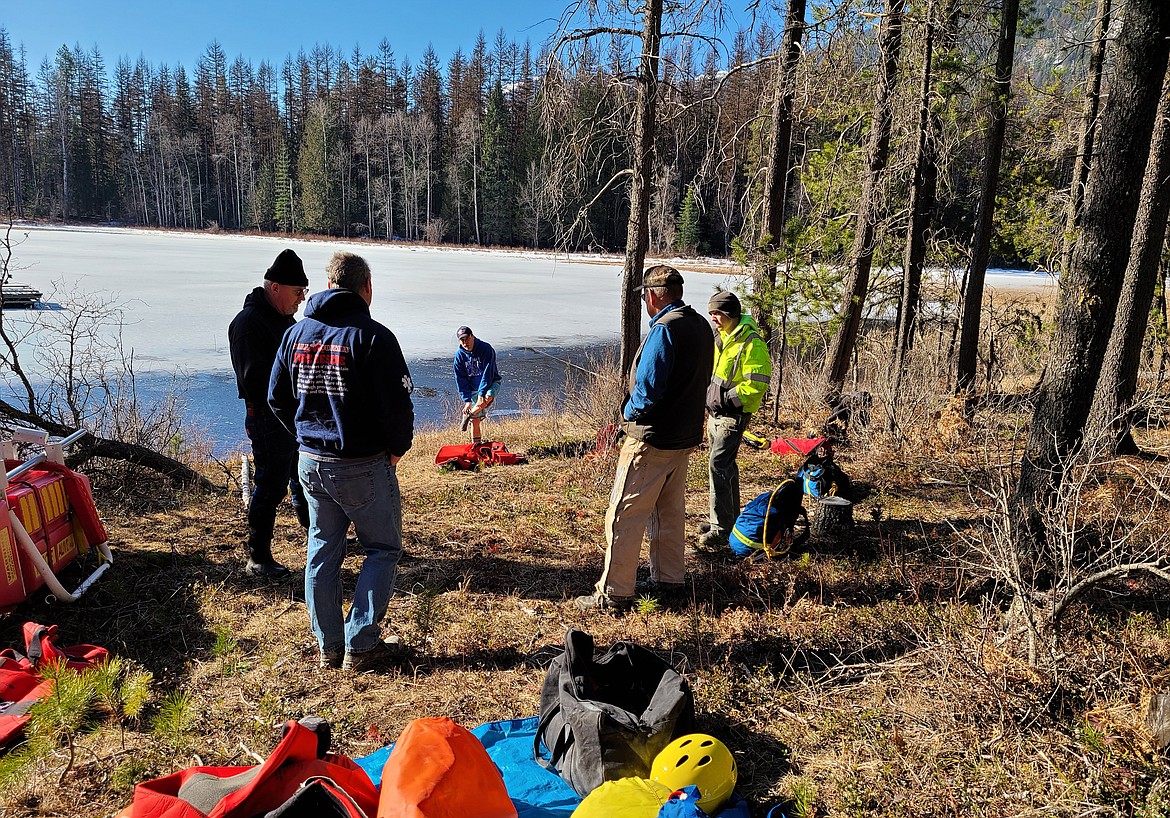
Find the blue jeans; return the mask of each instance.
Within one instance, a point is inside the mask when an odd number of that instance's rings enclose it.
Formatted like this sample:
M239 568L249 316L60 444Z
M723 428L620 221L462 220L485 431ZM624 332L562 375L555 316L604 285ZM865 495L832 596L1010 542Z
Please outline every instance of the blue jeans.
M297 470L308 500L310 521L304 589L312 627L322 653L344 650L355 654L371 650L381 638L381 624L394 586L397 566L401 553L401 501L396 472L385 455L353 460L318 460L301 453ZM343 619L341 569L346 553L346 534L351 521L355 527L357 536L365 552L349 613Z

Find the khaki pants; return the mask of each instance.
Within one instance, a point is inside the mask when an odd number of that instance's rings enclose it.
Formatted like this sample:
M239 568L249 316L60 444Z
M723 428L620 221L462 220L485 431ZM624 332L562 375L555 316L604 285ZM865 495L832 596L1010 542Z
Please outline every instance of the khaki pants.
M685 577L685 491L687 464L693 448L678 450L657 449L639 440L627 437L620 452L606 520L607 549L603 573L595 588L611 597L632 597L635 592L635 581L644 533L649 536L649 558L651 580L666 584L681 584Z

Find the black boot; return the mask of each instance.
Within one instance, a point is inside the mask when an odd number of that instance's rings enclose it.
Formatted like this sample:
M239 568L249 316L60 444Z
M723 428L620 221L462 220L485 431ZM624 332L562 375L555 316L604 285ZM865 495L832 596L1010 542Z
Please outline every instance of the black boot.
M281 578L290 574L289 569L275 560L271 551L271 530L264 536L265 532L258 531L255 527L249 527L247 573L253 576L271 579Z

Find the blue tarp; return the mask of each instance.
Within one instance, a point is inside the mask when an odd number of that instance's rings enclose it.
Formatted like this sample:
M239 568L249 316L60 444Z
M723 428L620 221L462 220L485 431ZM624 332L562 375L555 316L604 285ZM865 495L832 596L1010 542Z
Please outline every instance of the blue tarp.
M540 718L534 716L529 718L489 722L471 730L484 746L488 755L500 770L509 796L517 810L518 818L569 818L582 799L560 776L540 766L533 758L533 744ZM355 761L379 788L383 768L395 745L391 744ZM748 818L749 813L746 802L733 795L726 807L718 813L718 818ZM672 802L664 806L660 816L689 816L702 813L692 804Z
M538 725L538 716L529 718L491 722L470 730L485 747L489 756L500 770L509 796L516 807L519 818L568 818L582 800L562 778L538 765L533 757L532 748ZM376 785L380 785L382 770L394 745L390 745L354 761L364 769Z

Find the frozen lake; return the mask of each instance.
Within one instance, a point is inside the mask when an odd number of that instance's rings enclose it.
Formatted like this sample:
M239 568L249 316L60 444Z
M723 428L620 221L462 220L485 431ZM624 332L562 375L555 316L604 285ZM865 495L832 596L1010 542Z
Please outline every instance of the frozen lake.
M132 352L139 389L149 396L163 393L176 370L191 375L188 403L191 420L210 434L218 454L243 446L242 403L237 399L225 332L248 292L261 283L264 272L282 248L292 247L303 260L313 292L324 288L324 266L334 251L349 250L368 259L374 276L373 316L396 333L416 383L415 410L420 424L452 423L457 399L449 363L456 347L455 329L465 323L497 349L506 386L496 407L505 413L533 403L524 397L561 392L566 368L546 355L578 357L582 351L618 343L621 263L612 257L295 240L281 238L78 227L16 227L11 238L21 241L13 253L12 280L41 289L47 301L61 301L70 290L108 298L123 306L127 320L121 335L124 348ZM742 279L730 263L723 274L692 271L685 260L672 261L686 277L686 300L702 309L715 287L740 288ZM988 287L1040 288L1053 286L1054 280L1045 274L993 269L987 276ZM34 313L5 311L7 326L17 327ZM32 359L32 339L21 348L26 367Z
M455 329L465 323L497 349L506 385L498 408L516 409L518 393L558 392L565 368L526 347L560 355L560 350L599 347L618 341L621 270L620 260L538 253L449 249L244 236L154 232L113 228L16 228L12 239L27 235L13 253L12 279L44 291L46 301L60 300L70 290L107 295L123 305L128 321L122 332L123 345L133 352L140 385L161 390L172 372L183 370L194 376L188 400L192 418L207 427L220 452L243 445L242 403L237 399L227 345L226 327L279 251L291 246L303 260L312 291L324 289L324 266L334 251L349 250L367 258L373 273L374 297L372 315L396 333L417 385L415 408L421 422L437 423L456 401L450 361L456 347ZM687 300L702 307L716 286L737 286L739 280L730 267L726 275L692 272L680 261L686 280ZM9 325L22 321L22 312L9 310L4 316Z

